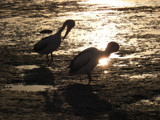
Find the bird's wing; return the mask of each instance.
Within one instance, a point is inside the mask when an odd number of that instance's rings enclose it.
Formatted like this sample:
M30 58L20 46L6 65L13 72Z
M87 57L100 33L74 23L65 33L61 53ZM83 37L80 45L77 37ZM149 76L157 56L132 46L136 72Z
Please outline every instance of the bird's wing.
M81 52L76 56L75 57L71 62L70 67L69 65L70 71L70 73L74 73L78 70L82 68L84 66L89 63L89 62L92 58L94 52L98 50L95 48L87 48L89 49L85 49L85 50Z
M76 57L75 55L73 62L76 58L78 58L82 55L86 53L94 52L96 50L97 52L97 49L93 47L89 47L91 48L88 48L79 53Z
M49 37L42 38L39 42L34 45L34 51L37 52L42 50L46 48L45 47L49 44L48 41L54 36L47 36Z

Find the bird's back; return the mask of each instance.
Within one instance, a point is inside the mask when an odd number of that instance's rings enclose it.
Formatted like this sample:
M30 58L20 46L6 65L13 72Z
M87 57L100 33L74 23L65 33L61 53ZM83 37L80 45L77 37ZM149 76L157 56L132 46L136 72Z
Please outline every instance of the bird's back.
M84 74L91 71L97 64L98 62L98 56L99 50L95 48L91 47L92 48L89 48L81 52L76 56L75 57L71 63L69 67L70 67L70 74Z
M35 43L34 50L34 51L39 53L42 54L48 54L54 51L60 46L61 40L61 36L56 34L54 35L52 35L48 37L41 39L36 45Z

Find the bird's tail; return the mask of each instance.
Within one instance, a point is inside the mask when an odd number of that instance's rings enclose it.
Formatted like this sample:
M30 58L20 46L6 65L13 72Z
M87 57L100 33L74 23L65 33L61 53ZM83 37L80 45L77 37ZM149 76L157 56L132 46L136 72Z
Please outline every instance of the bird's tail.
M69 72L69 76L73 76L74 74L74 73L71 69Z
M36 44L33 49L36 53L37 51L37 49Z

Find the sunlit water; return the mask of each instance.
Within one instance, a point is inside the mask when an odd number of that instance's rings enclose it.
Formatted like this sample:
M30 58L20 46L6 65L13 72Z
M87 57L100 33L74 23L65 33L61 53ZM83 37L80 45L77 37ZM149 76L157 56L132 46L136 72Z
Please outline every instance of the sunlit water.
M76 21L76 25L69 34L65 40L63 40L60 48L53 54L60 55L77 55L77 53L89 47L95 47L100 50L104 50L107 45L110 41L115 41L121 45L120 52L115 54L111 55L109 59L101 60L99 65L103 66L108 64L111 60L116 58L121 59L122 64L114 64L118 66L123 67L132 65L136 65L145 66L151 64L157 66L157 71L159 70L157 65L159 64L160 58L160 0L112 0L112 2L109 0L77 0L73 1L63 0L28 0L22 2L20 1L16 2L16 0L5 0L0 5L1 9L0 10L1 15L0 24L0 46L14 46L22 42L28 46L32 46L36 43L42 38L49 35L43 35L39 33L41 30L48 29L53 30L53 34L57 32L57 29L61 27L63 23L66 19L73 19ZM18 66L17 69L22 69L25 67L29 70L38 66ZM139 77L138 73L136 76L132 76L132 78ZM129 60L128 64L122 61ZM147 59L144 63L141 59ZM157 77L159 72L154 73ZM62 35L63 37L64 33L63 31ZM106 70L104 73L108 73ZM33 56L34 52L31 53Z
M5 90L20 91L35 92L41 91L54 90L59 89L56 87L54 87L50 85L26 85L20 84L16 85L12 84L10 84L3 87L5 88L1 90Z

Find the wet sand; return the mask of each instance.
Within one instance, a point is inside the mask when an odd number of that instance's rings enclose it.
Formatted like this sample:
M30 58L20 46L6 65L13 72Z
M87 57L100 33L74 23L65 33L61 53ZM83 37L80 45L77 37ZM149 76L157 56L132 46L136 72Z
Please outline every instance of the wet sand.
M93 72L93 77L94 81L91 82L91 85L87 85L87 76L68 76L68 71L67 67L74 56L60 55L55 55L53 64L49 67L44 66L45 60L45 56L34 55L28 54L27 55L22 53L22 49L18 47L7 46L7 47L1 49L1 68L0 72L1 74L1 89L5 87L6 84L16 84L23 83L26 85L46 85L59 86L54 90L47 89L46 91L38 92L15 91L5 90L0 90L0 114L0 119L13 119L17 120L22 119L55 119L53 120L62 119L70 119L81 120L85 119L87 120L91 119L122 120L128 119L129 120L141 120L145 119L156 120L160 117L160 98L158 98L160 90L159 82L159 76L151 77L150 76L142 78L136 77L131 78L127 77L124 78L122 75L128 74L133 75L137 72L140 74L145 74L150 69L141 68L140 70L138 66L129 66L125 67L117 66L112 66L105 68L98 66ZM40 66L32 69L23 67L23 65L35 65ZM158 65L156 66L149 65L145 67L152 69L159 70ZM117 58L113 63L120 63L121 61ZM111 72L103 74L104 69ZM21 69L16 67L14 66L22 66ZM27 48L23 47L23 50L27 50ZM142 62L146 61L145 59L140 61Z
M88 80L86 75L76 76L68 76L68 66L73 58L80 50L80 49L74 51L68 54L64 52L68 50L75 44L74 48L80 48L86 45L95 45L89 41L78 43L78 39L85 39L76 37L78 33L74 32L67 37L71 41L64 41L59 49L62 53L57 51L57 52L54 56L54 62L49 66L45 65L46 60L45 56L37 54L33 52L33 44L37 42L41 38L45 36L38 33L42 28L37 27L41 19L47 19L46 22L52 25L56 22L51 23L49 17L48 19L42 16L36 16L36 13L27 9L25 12L21 8L22 12L17 12L8 15L12 15L17 17L13 18L21 21L16 21L17 25L7 20L11 18L5 13L1 15L1 32L0 63L0 119L5 120L21 120L19 119L28 120L73 120L148 120L160 120L160 69L159 62L158 41L159 33L148 33L144 34L138 33L133 35L122 33L118 34L117 38L125 36L125 42L121 39L122 41L120 50L117 54L121 57L111 59L109 66L97 66L92 73L93 80L90 85L87 85ZM23 85L48 85L53 86L54 89L48 88L42 91L34 92L35 91L9 90L10 84ZM24 24L17 16L20 16L28 11L32 13L25 13L30 15L29 19L25 20ZM46 8L47 5L52 6L56 5L51 3L53 2L48 2L42 7L35 5L35 9L43 13L44 11L38 8ZM78 5L75 1L68 4L75 4L79 9L73 7L66 11L72 10L85 11L83 7ZM139 44L134 46L138 49L131 49L134 47L128 45L130 39L135 40L136 39ZM146 43L142 39L150 40L151 42L156 44L158 46L151 45L148 47ZM93 28L86 28L88 26L82 26L75 29L81 30L85 28L85 30L92 31ZM125 9L115 9L121 11L130 12L133 8L129 10ZM7 12L4 7L7 7L7 2L0 5L6 5L1 9ZM138 55L141 57L129 57L124 59L125 56L131 56ZM60 8L61 10L57 17L62 15L60 15L64 8ZM142 10L142 8L136 8L132 11ZM56 25L55 31L59 26L59 21ZM73 43L73 38L76 38L77 42ZM81 24L81 21L76 20L77 24ZM12 9L16 11L16 6L9 9ZM134 19L138 19L141 17L134 16ZM101 10L107 8L103 7L100 7ZM154 53L145 52L149 50ZM30 19L31 17L36 18L38 19ZM58 4L60 6L66 3ZM144 7L144 9L150 9L150 7L148 8ZM159 10L158 6L155 10ZM35 26L35 30L31 28ZM145 43L146 47L142 47ZM29 25L31 27L25 27ZM89 38L94 36L89 36Z

